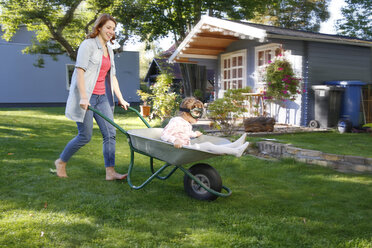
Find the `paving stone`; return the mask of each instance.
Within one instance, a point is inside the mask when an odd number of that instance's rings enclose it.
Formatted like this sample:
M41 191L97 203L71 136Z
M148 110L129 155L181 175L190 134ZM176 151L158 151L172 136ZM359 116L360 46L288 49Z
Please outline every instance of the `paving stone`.
M327 153L323 153L322 156L322 157L324 160L335 161L343 160L344 155L343 157L343 155L331 154Z
M362 165L366 164L366 159L363 157L357 156L353 156L345 155L344 157L344 161L354 164L357 164Z
M303 149L301 152L301 156L303 156L315 158L320 158L322 156L322 152L318 151L312 150Z
M372 166L372 158L366 158L366 165L368 165Z
M368 166L362 165L355 165L354 167L353 165L353 170L357 171L358 172L365 172L369 171L369 170Z

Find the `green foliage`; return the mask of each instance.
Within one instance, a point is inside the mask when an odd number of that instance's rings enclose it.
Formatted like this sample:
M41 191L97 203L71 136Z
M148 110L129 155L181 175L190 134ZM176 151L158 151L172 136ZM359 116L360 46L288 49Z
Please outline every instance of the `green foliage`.
M172 84L172 75L167 73L163 73L158 76L155 84L150 87L152 94L151 98L152 108L152 114L159 117L163 120L172 116L173 116L176 110L179 105L179 96L175 92L171 92L170 88Z
M362 0L345 0L346 6L341 8L341 12L344 18L338 20L336 25L338 30L338 34L350 36L363 39L367 39L372 40L372 19L371 15L372 11L372 1Z
M330 16L328 9L328 7L330 0L283 0L279 1L272 1L272 3L267 4L263 14L256 15L253 21L265 24L287 28L309 31L318 32L320 29L320 23L326 21Z
M136 91L137 95L139 95L141 100L145 106L146 105L147 105L152 96L152 94L145 91L139 90Z
M239 127L237 124L237 119L243 117L243 114L248 110L243 106L244 104L245 96L242 95L242 93L247 93L251 92L251 87L247 87L242 89L230 89L226 91L223 98L217 99L208 105L208 118L211 119L214 126L219 129L226 135L230 135L234 133Z
M194 92L194 97L201 101L203 101L203 97L204 99L203 94L203 93L200 89L196 89Z
M76 60L77 49L80 44L85 38L86 34L91 31L91 27L98 15L103 12L112 13L114 6L120 1L114 0L90 0L84 1L80 0L76 1L67 0L44 1L40 0L20 0L10 1L2 0L0 3L1 10L0 15L0 22L4 31L3 38L9 41L20 27L20 25L25 25L29 31L34 31L36 34L31 45L25 48L23 52L31 54L37 54L50 55L55 60L57 55L66 53L72 60ZM41 56L36 64L43 65Z
M144 105L146 105L150 104L152 96L153 96L152 93L151 89L148 87L147 83L142 81L141 83L140 81L140 90L137 90L136 92L138 96L139 94L141 101L142 101Z
M292 67L291 63L281 55L277 56L266 68L265 80L267 84L266 89L264 93L264 98L268 100L278 101L291 100L295 100L296 95L301 93L301 88L300 79L295 77Z
M155 2L146 0L140 1L135 1L125 0L119 9L117 16L124 25L126 29L131 30L136 34L140 36L143 41L152 41L167 36L171 33L174 37L175 42L178 42L185 38L187 34L191 29L200 19L201 15L207 15L220 18L226 18L234 20L249 20L257 17L256 21L260 20L265 23L288 28L295 28L314 31L319 29L319 23L329 18L327 7L330 0L268 0L234 1L219 0L215 1L173 0L159 0ZM270 22L263 21L269 16Z

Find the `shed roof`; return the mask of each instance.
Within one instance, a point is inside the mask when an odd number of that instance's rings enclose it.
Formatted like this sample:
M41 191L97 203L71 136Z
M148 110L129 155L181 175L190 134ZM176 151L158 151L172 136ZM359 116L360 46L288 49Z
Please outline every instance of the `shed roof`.
M233 21L206 16L202 16L201 19L169 58L169 62L192 63L196 63L188 59L197 58L216 59L220 53L224 52L227 47L233 42L239 40L257 40L260 42L265 42L269 38L276 38L296 40L302 40L324 42L372 47L372 40L364 40L351 37L336 35L332 35L313 32L296 30L246 22L240 21Z

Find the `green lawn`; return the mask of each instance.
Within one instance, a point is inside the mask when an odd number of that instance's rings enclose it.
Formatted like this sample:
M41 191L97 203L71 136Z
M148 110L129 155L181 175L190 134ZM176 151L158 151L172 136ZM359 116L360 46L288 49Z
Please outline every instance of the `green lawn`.
M261 160L248 156L237 158L229 156L217 157L205 161L219 170L225 185L232 189L232 196L225 198L219 198L213 202L198 201L187 196L183 190L183 174L179 171L166 181L155 180L141 190L131 190L125 182L106 182L101 149L102 138L96 126L91 142L77 153L68 164L67 172L70 177L65 179L57 178L50 170L64 146L76 132L75 124L64 117L64 108L37 108L33 109L0 109L0 247L346 247L372 247L372 175L343 174L318 166L311 166L289 160L274 162ZM117 134L117 170L123 173L127 171L130 157L125 135ZM148 159L142 156L134 168L133 183L138 185L149 176ZM124 128L138 128L138 119L130 115L116 114L116 121ZM354 144L358 143L359 136L349 136ZM282 140L284 136L275 136ZM324 141L328 140L325 133Z

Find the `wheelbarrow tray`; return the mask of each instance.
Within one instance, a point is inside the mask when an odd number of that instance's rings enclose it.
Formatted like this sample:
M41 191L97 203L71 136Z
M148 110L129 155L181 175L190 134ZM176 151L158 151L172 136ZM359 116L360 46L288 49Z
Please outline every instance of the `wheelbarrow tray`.
M221 154L203 151L187 146L180 148L175 148L171 143L163 141L160 139L163 128L148 128L144 129L138 129L128 130L127 133L129 134L132 145L134 148L149 156L166 162L173 165L182 165L194 162L221 155ZM224 138L206 135L203 135L199 137L191 140L191 144L207 142L210 142L217 145L227 144L231 143L229 140Z

